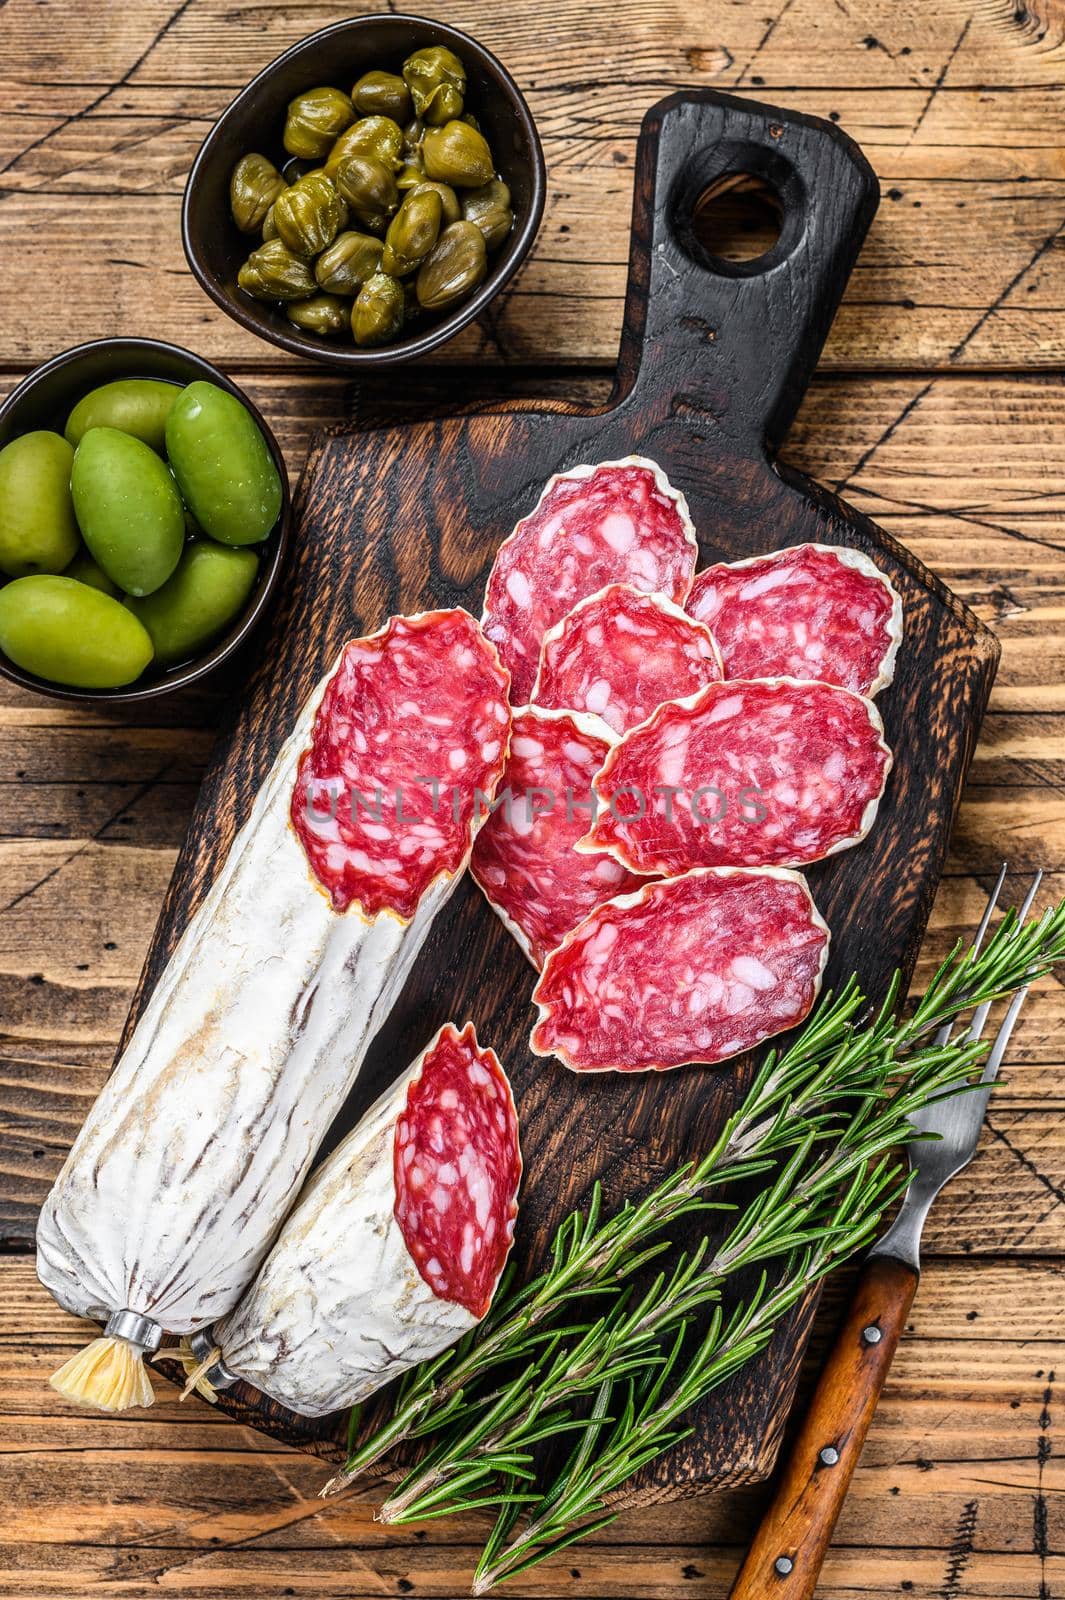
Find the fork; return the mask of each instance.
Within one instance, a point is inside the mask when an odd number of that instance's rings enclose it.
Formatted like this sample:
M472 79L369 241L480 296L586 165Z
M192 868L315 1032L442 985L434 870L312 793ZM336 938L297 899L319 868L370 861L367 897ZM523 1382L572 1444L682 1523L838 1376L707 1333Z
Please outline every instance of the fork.
M916 1132L927 1136L908 1145L912 1178L895 1221L868 1254L849 1310L825 1365L806 1416L781 1475L780 1483L730 1593L730 1600L810 1600L917 1288L920 1272L919 1242L928 1212L945 1184L968 1166L976 1150L988 1100L1027 991L1027 985L1013 996L983 1067L979 1086L934 1101L910 1118ZM1005 880L1007 868L1004 863L973 942L980 947ZM966 1037L976 1041L983 1033L991 1007L985 1003L974 1011ZM1018 918L1023 923L1041 883L1041 871L1030 886ZM937 1046L948 1042L953 1028L948 1023L936 1036Z

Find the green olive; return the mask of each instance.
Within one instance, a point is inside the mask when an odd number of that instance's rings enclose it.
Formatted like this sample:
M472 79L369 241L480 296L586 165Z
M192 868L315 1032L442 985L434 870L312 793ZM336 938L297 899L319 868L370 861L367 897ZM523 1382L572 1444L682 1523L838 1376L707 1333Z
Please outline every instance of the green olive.
M252 253L239 271L237 280L240 288L256 299L267 301L287 301L303 299L315 292L315 281L309 262L292 252L280 239L271 239Z
M178 563L185 538L184 509L177 485L165 462L141 440L111 427L99 427L86 432L75 453L71 474L71 488L76 516L88 550L110 579L128 594L147 595L166 581ZM171 419L187 390L181 392L170 412Z
M431 46L415 52L403 63L403 77L409 88L417 114L432 126L443 124L462 114L466 84L466 73L462 62L448 47Z
M41 576L20 577L0 591L0 648L18 666L46 680L68 686L89 689L115 688L135 681L153 658L152 642L145 628L117 599L68 576Z
M374 70L363 74L356 83L352 91L352 100L356 111L363 115L385 115L400 124L410 117L412 105L410 92L403 78L396 74L385 71Z
M208 536L227 545L245 545L265 539L277 521L283 502L282 482L273 455L254 417L235 396L211 383L197 381L184 388L167 419L167 453L184 501Z
M351 319L353 336L357 345L364 347L380 345L395 337L402 327L404 311L404 293L402 284L394 277L378 272L368 279L361 289L353 304Z
M63 576L74 580L114 597L118 597L121 593L120 589L107 575L84 547L83 547L68 566L64 569Z
M233 218L240 231L251 234L260 231L270 207L287 186L285 180L267 157L257 153L249 153L240 159L234 167L230 181L230 205Z
M143 599L127 599L125 605L149 633L158 666L167 667L196 657L243 611L256 580L260 561L253 551L195 541L188 545L174 574L161 588Z
M39 429L12 440L0 451L0 571L15 578L34 573L60 573L79 549L80 540L70 488L70 474L75 452L69 442L57 433Z
M350 207L353 216L372 232L383 232L389 220L398 208L399 193L393 173L381 162L373 157L354 155L346 158L336 172L337 189Z
M443 224L445 226L462 219L462 208L455 190L446 184L427 180L417 186L417 192L423 190L431 190L440 196L442 206Z
M493 178L483 187L465 192L462 201L462 214L465 219L475 223L484 235L487 249L490 253L498 248L508 236L513 226L513 212L510 205L510 189L500 178Z
M321 335L330 335L345 332L349 328L351 307L347 300L337 295L322 293L302 301L289 304L286 313L289 321L302 330Z
M338 194L329 178L321 171L315 171L301 178L278 198L273 209L275 226L282 242L295 254L309 257L317 254L329 245L340 230L341 212Z
M390 172L398 172L403 164L403 133L399 124L390 117L377 115L361 118L345 131L332 147L325 162L325 170L328 176L335 180L339 166L349 158L356 156L375 159L387 167Z
M180 390L176 384L155 380L128 379L114 381L91 391L76 404L66 421L65 436L75 449L88 429L101 426L113 427L137 437L161 454L165 447L165 427L167 415Z
M333 295L355 295L366 279L379 270L383 249L382 241L374 236L356 231L344 231L316 260L314 269L319 288Z
M487 267L485 239L479 228L473 222L459 221L448 226L441 234L436 245L419 270L416 282L418 300L424 309L437 311L448 308L464 298L478 286L485 276Z
M422 189L407 196L390 224L386 235L384 252L381 261L381 272L401 278L414 271L435 245L442 225L442 205L440 197L435 191Z
M487 184L494 175L494 164L488 144L479 132L464 122L453 120L440 127L432 127L427 130L422 143L425 168L429 177L457 187L477 188Z
M326 156L336 139L352 124L355 114L351 99L340 90L330 87L318 87L298 95L289 104L283 136L284 149L300 159L312 159Z

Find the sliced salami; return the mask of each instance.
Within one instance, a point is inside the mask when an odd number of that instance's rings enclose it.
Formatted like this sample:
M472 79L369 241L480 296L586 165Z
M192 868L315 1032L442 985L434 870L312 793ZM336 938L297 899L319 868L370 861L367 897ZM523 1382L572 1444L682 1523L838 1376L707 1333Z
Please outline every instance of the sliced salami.
M530 1041L534 1054L554 1055L575 1071L659 1071L694 1063L717 1064L801 1022L813 1007L828 953L829 933L800 874L773 868L747 869L697 869L612 900L592 912L548 958L533 997L541 1012Z
M619 735L644 720L663 702L684 697L724 676L720 655L711 633L663 595L648 595L626 584L609 585L583 601L544 635L532 701L547 708L586 711L598 715Z
M393 618L382 632L348 645L326 688L295 784L290 818L316 876L338 911L356 905L369 917L385 910L407 918L432 880L457 868L469 847L478 796L491 799L505 759L509 721L505 679L495 650L468 612L457 610Z
M592 908L639 882L609 854L577 854L573 845L587 832L593 816L592 780L616 740L608 727L593 716L529 707L515 711L510 755L494 811L477 836L470 871L494 909L537 969L547 955Z
M710 686L685 700L663 705L647 722L630 731L609 754L594 784L600 805L594 825L577 849L608 850L629 870L670 875L698 866L803 866L858 843L870 829L892 764L879 714L871 701L836 686L790 679L728 681Z
M625 582L642 591L661 593L681 604L687 596L695 570L697 544L685 500L654 462L636 456L615 462L580 466L550 479L535 509L520 522L498 552L487 583L484 628L512 674L512 700L516 705L530 700L543 635L581 600L612 582Z
M512 1244L521 1171L517 1118L509 1083L494 1053L479 1046L472 1023L460 1031L448 1023L316 1172L284 1225L257 1278L233 1311L193 1341L196 1354L212 1353L200 1376L215 1389L242 1378L301 1415L321 1416L357 1403L397 1375L448 1347L486 1314Z
M892 681L903 625L901 596L869 557L849 548L807 543L738 562L713 566L697 574L685 609L710 627L719 646L727 678L790 677L830 682L872 698Z

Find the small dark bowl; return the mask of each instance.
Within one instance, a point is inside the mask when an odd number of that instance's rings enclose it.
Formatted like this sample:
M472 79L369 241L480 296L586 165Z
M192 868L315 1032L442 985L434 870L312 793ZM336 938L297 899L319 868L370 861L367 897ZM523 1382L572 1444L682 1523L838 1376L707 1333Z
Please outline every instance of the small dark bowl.
M70 409L88 392L101 385L122 378L162 379L184 385L197 380L209 381L236 396L255 418L274 457L282 482L282 508L276 525L265 541L253 547L261 557L257 581L246 607L233 626L200 657L153 675L150 666L143 680L115 689L82 689L55 684L20 669L0 651L0 674L21 686L59 700L99 705L144 701L170 693L198 681L229 657L247 637L266 607L278 581L289 541L291 508L288 478L282 453L267 423L245 393L209 362L183 348L151 339L113 338L80 345L58 355L34 371L0 405L0 448L20 434L43 428L61 432Z
M433 20L401 15L367 15L335 24L298 43L263 70L232 102L207 137L190 172L184 195L182 226L185 253L191 269L206 293L243 327L287 351L343 369L399 364L424 355L450 339L484 309L509 281L530 250L542 216L546 178L541 144L524 98L501 63L470 36ZM276 306L255 301L236 289L237 271L258 241L235 228L229 209L229 181L233 167L243 155L256 150L281 165L284 156L282 134L288 102L301 91L328 84L348 89L367 69L395 69L415 49L437 44L448 46L464 61L469 89L468 97L511 192L515 221L510 237L490 262L488 276L473 296L411 337L386 346L363 349L304 334Z

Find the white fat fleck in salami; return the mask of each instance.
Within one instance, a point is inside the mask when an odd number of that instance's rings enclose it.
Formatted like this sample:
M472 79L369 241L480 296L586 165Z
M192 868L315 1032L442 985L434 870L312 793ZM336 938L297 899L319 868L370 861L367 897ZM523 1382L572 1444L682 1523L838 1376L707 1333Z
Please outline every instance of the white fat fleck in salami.
M849 548L807 543L734 563L715 565L697 574L685 609L710 627L719 646L727 678L792 677L830 682L871 697L891 683L903 630L902 598L869 556Z
M471 1022L461 1032L448 1023L315 1173L283 1228L260 1273L234 1311L211 1330L229 1380L242 1378L301 1415L321 1416L357 1403L399 1374L448 1347L478 1322L488 1309L512 1243L521 1170L517 1117L509 1084L495 1054L479 1045Z
M575 1071L660 1071L683 1065L724 1061L801 1022L813 1007L828 953L829 933L800 874L773 868L745 869L697 869L612 900L590 914L548 958L533 997L540 1014L530 1042L534 1054L554 1055Z
M594 906L636 885L640 881L606 853L578 855L573 846L587 831L593 818L592 780L617 738L606 725L591 715L527 707L515 710L510 755L493 814L478 835L470 870L489 902L535 967Z
M661 593L680 604L687 598L695 568L697 544L685 499L653 461L634 456L616 462L579 466L549 480L534 511L520 521L499 549L487 583L484 627L512 675L512 701L518 705L530 699L543 635L585 597L614 582L625 582L646 593Z
M152 1402L141 1358L162 1333L189 1334L225 1315L254 1276L328 1128L359 1072L369 1043L384 1023L439 910L453 891L484 815L474 791L493 793L503 769L509 732L506 674L472 616L452 609L399 620L345 648L336 667L311 696L273 765L213 884L161 976L126 1049L81 1130L40 1215L37 1264L40 1279L65 1309L112 1324L111 1333L56 1374L55 1385L70 1398L111 1409ZM436 855L425 856L419 826L384 810L386 836L354 872L347 836L337 836L338 862L316 877L291 819L299 770L307 752L331 747L343 774L384 727L402 748L414 749L442 694L411 695L434 678L452 681L445 748L465 750L470 760L451 778L454 809L435 831ZM410 839L416 841L409 878L386 865L389 852L404 861ZM457 641L473 660L456 663ZM482 687L472 699L463 688L469 681ZM365 692L347 692L356 676Z
M600 716L618 735L643 721L663 702L681 698L724 676L720 655L710 631L663 595L647 595L627 584L613 584L582 601L544 636L532 700L545 708L583 710Z
M647 722L630 731L610 753L594 782L600 805L594 825L577 849L610 850L621 864L636 872L675 874L696 866L804 866L859 843L871 827L892 763L881 720L872 701L832 685L788 679L726 681L659 708Z

